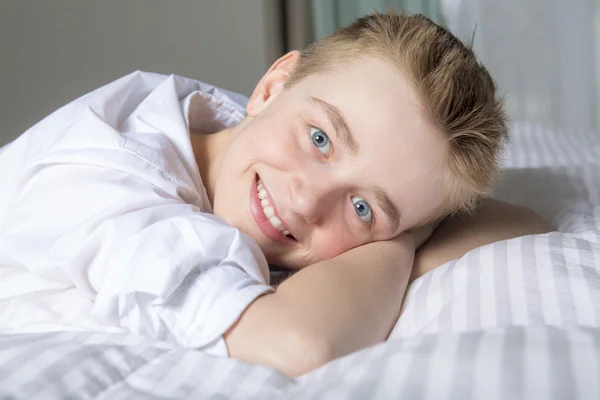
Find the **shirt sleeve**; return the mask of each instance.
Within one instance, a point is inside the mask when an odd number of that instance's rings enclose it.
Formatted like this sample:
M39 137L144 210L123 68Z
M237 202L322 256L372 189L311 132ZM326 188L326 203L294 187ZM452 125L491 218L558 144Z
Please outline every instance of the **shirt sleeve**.
M15 193L4 220L0 242L0 249L33 273L49 279L75 285L94 301L93 316L103 322L122 327L133 333L173 342L183 346L207 349L222 354L227 352L221 337L236 321L252 301L271 290L267 263L259 247L253 239L212 215L203 213L195 206L186 203L155 185L128 173L107 167L65 162L56 157L35 164ZM102 155L109 158L124 156L116 151Z

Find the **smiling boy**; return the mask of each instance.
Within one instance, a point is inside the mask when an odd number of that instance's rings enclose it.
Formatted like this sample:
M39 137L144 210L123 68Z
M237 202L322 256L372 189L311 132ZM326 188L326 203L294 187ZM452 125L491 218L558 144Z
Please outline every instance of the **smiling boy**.
M470 210L489 189L498 169L497 159L506 131L504 112L490 76L470 50L442 28L423 17L379 14L362 19L302 52L287 53L267 71L244 108L236 95L190 79L143 73L129 75L62 108L0 151L3 193L0 197L0 259L12 268L24 269L54 288L75 286L92 302L91 317L125 330L277 368L290 375L302 374L334 358L386 339L397 318L417 249L432 233L431 223L459 210ZM435 238L419 254L415 267L419 274L482 243L464 240L451 251L435 252L440 240ZM269 284L267 262L300 270L275 290ZM27 289L13 287L6 278L0 284L6 297L22 295ZM502 235L517 233L511 226ZM495 233L484 240L498 240Z
M256 239L270 262L296 268L334 257L344 251L368 242L393 238L402 232L428 221L443 205L446 196L441 173L446 151L443 135L423 115L417 95L404 79L400 79L386 61L371 57L354 60L340 73L312 74L284 91L284 86L301 54L292 52L278 60L259 84L247 107L249 118L229 132L225 131L215 135L197 135L192 138L202 160L210 160L214 157L214 173L206 172L205 184L216 214ZM276 213L278 231L266 222L257 194L258 184L265 193L261 201ZM247 197L251 186L250 209L240 206L240 199ZM288 231L294 238L284 237L279 231Z

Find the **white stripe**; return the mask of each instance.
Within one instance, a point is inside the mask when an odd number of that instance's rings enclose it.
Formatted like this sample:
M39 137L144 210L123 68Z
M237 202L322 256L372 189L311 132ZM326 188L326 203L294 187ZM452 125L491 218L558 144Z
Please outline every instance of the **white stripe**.
M424 399L441 400L445 399L452 389L453 378L453 374L457 364L456 357L456 353L458 349L458 341L459 335L448 335L442 339L438 340L428 356L432 362L430 362L426 378L422 378L425 384Z
M252 396L256 396L259 392L265 385L266 381L272 376L273 372L265 367L261 366L256 366L253 368L249 369L249 371L242 379L239 383L236 388L235 394L241 398L245 396L249 398Z
M480 301L480 318L481 328L484 329L496 326L496 299L494 273L494 264L492 261L494 258L494 244L482 247L478 250L479 260L479 279Z
M551 399L550 386L550 372L549 367L551 350L548 348L547 330L541 330L529 331L525 337L525 358L524 373L525 377L524 382L524 392L523 399Z
M410 301L404 308L400 317L396 325L389 336L390 339L403 338L410 338L414 336L416 332L415 314L414 311L415 306L414 302ZM405 304L407 301L405 299Z
M501 394L503 342L502 335L489 333L482 334L477 352L474 357L473 376L473 399L484 399L489 400L498 399Z
M554 132L550 129L545 129L542 125L537 125L535 133L536 133L536 146L540 160L539 161L539 166L545 166L553 164L561 164L557 157L553 150L554 139L555 137Z
M233 369L236 365L237 361L228 358L214 357L213 360L212 366L206 375L202 377L198 380L199 389L201 389L199 393L208 394L214 394L221 393L226 390L222 389L226 386L224 384ZM197 396L192 394L189 398L200 398Z
M444 304L442 296L443 288L441 284L441 279L445 274L450 264L449 262L432 271L432 275L427 298L426 301L426 306L429 323L425 327L422 333L434 333L438 332L440 315L444 308Z
M147 387L150 380L155 382L156 387L160 389L152 392L156 395L169 396L179 396L184 395L176 392L188 379L193 374L198 374L199 359L200 354L193 351L174 350L164 354L150 363L157 365L158 361L163 366L168 365L170 368L148 368L133 375L141 378L140 385ZM171 360L175 362L174 366L169 365ZM158 372L163 372L158 376L153 376Z
M322 385L322 390L318 392L319 394L317 398L320 400L336 400L347 399L352 393L348 393L346 387L343 386L339 387L331 385Z
M567 334L571 345L570 358L570 363L576 388L577 397L583 399L589 399L598 398L600 391L600 381L598 378L600 375L600 367L598 364L598 352L600 349L595 348L595 344L592 337L585 333L578 331L569 331Z
M537 128L537 126L534 127L530 127L528 131L528 135L526 135L524 143L526 143L525 149L527 151L523 153L527 155L527 160L525 166L538 166L538 159L537 152L538 148L535 144L535 135Z
M524 141L523 136L527 134L527 126L521 126L519 130L515 129L513 133L511 141L509 142L509 146L512 157L513 163L509 166L512 168L522 168L525 164L524 156L526 153L518 150L522 145Z
M550 252L549 235L533 237L536 263L536 268L538 280L538 285L540 292L541 302L543 310L544 321L548 324L553 325L558 325L561 323L560 312L552 269L554 268L550 256Z
M561 136L565 142L570 145L569 150L564 153L569 153L569 160L572 165L582 164L586 164L594 160L595 160L595 154L593 152L593 143L587 143L587 136L582 132L576 132L578 133L571 138L568 133L562 132Z
M528 127L525 125L520 125L518 129L514 129L511 140L509 143L509 147L512 155L513 155L513 164L510 166L513 168L519 168L525 166L525 156L526 152L520 151L519 150L523 145L524 140L524 136L527 135L527 131Z
M390 393L397 393L399 387L403 387L409 379L412 371L408 370L416 353L409 351L414 348L415 343L411 343L411 347L404 346L397 349L393 355L383 358L383 362L385 362L385 366L383 369L383 375L379 385L375 388L373 397L371 398L376 399L390 398Z
M60 387L61 391L64 395L69 394L73 395L81 391L83 386L89 381L89 375L82 373L83 367L84 366L91 369L97 370L98 366L94 365L97 361L88 357L84 360L79 360L79 365L71 365L70 370L60 370ZM38 391L40 392L28 396L28 400L47 400L49 396L46 391ZM102 385L106 385L110 383L103 380ZM57 382L49 382L50 389L52 384ZM90 368L92 366L95 368Z
M328 372L328 378L321 379L321 383L335 381L335 385L328 384L322 385L327 395L321 398L327 399L332 398L332 399L339 398L340 388L351 388L354 386L360 386L356 384L366 378L371 370L372 366L375 365L375 359L380 359L385 353L383 348L378 346L368 353L364 352L358 357L348 357L337 360L327 368ZM357 359L361 362L356 362Z
M526 301L522 259L521 253L522 239L515 239L507 241L507 260L508 264L507 273L509 297L511 312L511 317L515 325L526 325L529 319L528 314Z
M36 377L38 377L41 371L45 371L50 366L69 355L64 353L71 349L67 346L61 346L59 347L51 347L42 349L40 353L35 354L35 363L31 363L29 359L22 359L23 363L17 369L13 370L11 375L7 380L13 387L17 387L23 384L34 381Z
M519 167L527 167L532 165L531 153L532 155L538 149L532 145L534 130L534 126L531 124L527 124L526 130L524 131L525 133L522 137L523 140L521 142L522 148L515 149L521 153L523 157L523 161Z
M466 312L467 314L467 291L466 287L467 281L467 273L468 273L464 256L455 266L453 273L453 281L454 283L453 288L454 300L452 304L452 331L460 331L466 329L467 321Z
M564 235L562 243L564 250L564 254L567 270L568 278L574 302L574 306L577 317L578 324L589 325L594 325L594 316L592 303L581 264L579 250L573 238Z
M539 166L540 164L539 157L539 153L540 145L537 140L537 136L539 128L539 124L532 124L530 128L528 137L527 150L528 159L527 166Z
M410 338L416 335L417 331L417 325L418 321L415 312L415 307L417 307L415 300L417 294L418 294L423 282L423 276L413 281L411 285L410 285L402 307L403 309L398 323L390 335L390 338Z
M590 231L585 231L581 233L581 235L582 239L592 243L597 241L597 240L599 233Z
M561 153L565 153L565 148L561 142L561 135L557 135L557 131L551 127L539 126L538 137L539 145L543 146L544 150L540 152L544 159L543 166L556 165L565 165L564 158Z
M567 136L561 132L556 131L552 131L552 135L544 135L547 137L547 141L552 148L552 152L551 156L548 161L547 165L572 165L574 160L573 161L571 157L572 153L572 142L567 142ZM574 140L573 136L569 135L571 140Z

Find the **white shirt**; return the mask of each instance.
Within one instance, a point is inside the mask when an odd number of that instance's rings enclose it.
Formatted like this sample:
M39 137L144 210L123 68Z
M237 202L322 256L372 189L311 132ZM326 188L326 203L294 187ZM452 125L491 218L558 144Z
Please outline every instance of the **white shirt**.
M55 293L74 288L89 300L89 313L93 320L134 333L227 355L222 336L254 299L271 290L267 262L255 241L213 215L195 160L189 136L190 127L210 133L238 124L244 117L243 97L201 82L180 77L136 72L92 92L60 109L0 150L0 300L5 301L5 308L0 303L0 329L17 326L11 320L17 318L24 327L25 309L17 299L35 299L34 292ZM61 326L77 327L77 322L62 319ZM56 306L53 312L60 314L63 308Z

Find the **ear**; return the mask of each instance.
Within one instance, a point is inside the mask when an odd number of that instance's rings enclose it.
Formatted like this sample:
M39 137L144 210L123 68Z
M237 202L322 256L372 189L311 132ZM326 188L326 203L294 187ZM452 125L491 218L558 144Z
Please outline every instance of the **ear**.
M269 69L256 86L254 91L248 102L246 109L248 115L254 117L264 110L269 103L282 91L285 83L296 66L300 55L299 51L295 50L286 54L277 60Z

